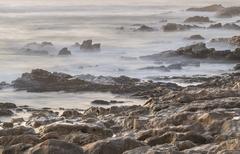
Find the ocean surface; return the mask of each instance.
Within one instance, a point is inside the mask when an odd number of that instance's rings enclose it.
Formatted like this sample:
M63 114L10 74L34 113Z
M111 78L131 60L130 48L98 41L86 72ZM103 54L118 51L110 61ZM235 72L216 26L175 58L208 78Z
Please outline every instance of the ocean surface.
M85 74L111 76L117 76L124 75L144 79L148 79L148 77L175 76L210 75L219 74L230 71L234 65L230 63L201 63L200 67L187 66L180 70L175 70L167 72L156 70L140 70L140 68L151 66L158 66L152 61L146 61L139 59L139 56L147 55L175 49L198 42L184 39L195 34L200 34L206 38L203 42L207 43L207 47L213 47L217 49L233 49L237 47L225 44L210 43L211 38L226 37L232 37L240 32L236 30L222 30L196 29L178 32L164 32L160 29L166 22L177 23L182 23L188 17L197 15L208 16L213 22L230 23L239 20L239 17L227 18L217 18L214 13L192 12L187 12L186 9L190 7L195 7L204 6L212 4L221 4L224 6L240 5L240 1L232 0L180 0L170 2L166 0L124 0L120 1L108 0L38 0L12 0L4 1L0 0L0 81L11 82L22 74L36 68L41 68L50 71L54 71L68 73L72 75ZM9 101L23 105L24 103L39 107L39 104L43 107L62 104L69 102L70 109L74 103L79 103L81 107L85 108L90 105L90 101L96 99L108 99L117 97L110 94L76 94L54 93L45 93L39 94L23 92L18 92L11 90L0 90L0 101ZM21 48L28 43L35 42L41 42L46 41L53 43L56 51L68 46L74 56L64 57L58 57L54 52L47 56L39 55L25 55L21 53ZM91 38L94 42L102 44L101 52L95 53L85 53L71 47L76 42L80 42ZM147 32L133 31L137 24L144 24L157 29L157 31ZM210 23L196 25L209 27ZM119 30L120 27L124 27L124 30ZM81 100L86 103L81 105Z

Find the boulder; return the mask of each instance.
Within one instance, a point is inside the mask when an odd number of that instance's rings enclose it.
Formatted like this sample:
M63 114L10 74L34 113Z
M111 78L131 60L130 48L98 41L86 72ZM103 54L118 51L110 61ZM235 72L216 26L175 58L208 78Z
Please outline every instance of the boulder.
M14 104L12 103L0 103L0 108L3 109L14 109L18 107Z
M236 64L234 67L234 70L240 70L240 64Z
M145 144L132 138L126 137L120 137L116 138L112 138L103 140L100 140L96 142L86 145L83 147L84 151L85 154L121 154L126 151L129 150L133 149L138 147L145 146Z
M68 50L68 48L64 48L60 50L58 54L59 55L64 56L71 55L71 51Z
M75 110L67 110L63 112L61 116L67 118L77 118L82 116L83 115L79 112Z
M25 151L31 147L33 146L30 144L18 143L20 144L17 144L7 147L4 148L2 154L24 154Z
M185 25L173 23L167 23L167 24L162 26L162 28L164 32L179 31L188 30L192 28L200 28L200 27L193 25Z
M230 40L229 42L234 45L240 46L240 36L233 36Z
M0 109L0 116L12 116L14 114L11 110L5 109Z
M189 22L211 22L209 18L210 17L197 16L193 16L195 17L190 17L185 20L184 22L188 23Z
M51 140L47 140L37 145L30 149L29 149L28 153L31 154L83 154L83 149L80 147L74 144L73 144L58 140L50 139Z
M12 135L12 136L16 135L31 134L35 134L35 133L34 129L22 126L18 126L20 127L16 127L8 129L4 129L0 130L0 137L3 136L8 136Z
M222 24L220 23L216 23L218 24L212 24L207 28L222 28Z
M188 38L190 40L204 40L205 38L203 36L199 35L193 35Z
M93 44L92 42L94 41L90 40L85 40L85 42L84 40L80 46L80 49L86 51L100 51L101 47L101 44L99 43Z
M13 123L9 122L4 122L2 127L5 128L13 128Z

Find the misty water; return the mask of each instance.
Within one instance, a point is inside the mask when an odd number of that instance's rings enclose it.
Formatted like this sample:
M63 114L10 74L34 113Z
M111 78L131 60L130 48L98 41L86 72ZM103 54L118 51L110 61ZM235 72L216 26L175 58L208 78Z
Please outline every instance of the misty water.
M149 79L149 77L174 76L210 75L219 74L230 71L234 65L230 63L202 63L200 67L187 66L182 69L165 72L153 70L139 70L139 68L150 66L159 66L152 61L146 61L139 59L139 56L147 55L175 49L198 42L184 39L195 34L200 34L206 38L203 42L207 43L207 47L212 47L223 50L236 48L233 46L225 44L210 43L211 38L227 37L231 37L239 33L239 30L222 30L196 29L178 32L163 32L161 29L162 25L166 24L165 20L172 23L182 23L188 17L197 15L208 16L213 22L230 23L239 20L239 17L227 18L228 19L217 18L214 13L192 12L185 11L188 7L204 6L212 4L221 4L225 6L231 6L233 1L235 5L240 5L240 1L232 0L180 0L173 2L169 2L165 0L135 1L125 1L118 2L107 0L100 1L94 0L87 1L81 0L76 0L60 1L52 0L48 1L44 0L37 2L34 0L11 0L6 2L0 1L0 32L1 36L0 45L0 81L11 82L25 72L29 72L33 69L40 68L50 71L63 72L73 75L84 74L111 76L117 76L124 75L144 79ZM83 108L89 107L92 100L97 99L103 99L107 100L119 98L113 94L79 93L43 93L39 94L20 91L16 91L12 89L5 89L0 91L0 101L9 101L21 105L25 104L37 107L56 106L61 107L63 103L68 108L76 107ZM53 43L57 52L64 47L69 47L73 55L68 57L60 57L54 52L47 56L31 55L23 55L20 50L25 44L33 42L41 42L47 41ZM78 49L70 47L76 42L81 42L87 39L91 39L102 44L101 52L95 53L86 53L82 52ZM145 24L158 30L157 31L147 32L134 31L135 24ZM196 24L202 26L208 26L212 23ZM140 100L128 100L139 104ZM123 26L125 30L119 30Z

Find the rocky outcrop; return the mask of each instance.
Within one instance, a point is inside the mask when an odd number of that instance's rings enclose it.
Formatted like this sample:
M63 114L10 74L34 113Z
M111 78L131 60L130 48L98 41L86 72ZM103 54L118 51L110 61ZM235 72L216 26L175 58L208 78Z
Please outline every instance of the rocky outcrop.
M140 27L135 30L135 31L139 31L148 32L154 31L154 28L144 25L141 25Z
M33 42L31 43L26 44L22 49L21 48L22 53L30 55L48 55L49 53L50 52L51 52L55 50L54 45L50 42L43 42L41 43Z
M207 12L216 12L221 10L225 8L220 4L213 4L213 5L201 7L195 8L190 8L186 10L188 11L192 11Z
M233 51L228 50L218 51L217 51L213 48L207 48L205 43L198 43L196 44L180 48L174 51L167 51L157 54L156 54L145 56L140 57L141 59L145 59L158 60L169 58L168 59L174 58L175 60L177 57L181 58L185 57L186 58L205 59L219 60L236 61L240 61L239 50L238 48Z
M199 35L193 35L188 38L190 40L204 40L205 38L203 36Z
M209 18L210 17L197 16L193 16L195 17L190 17L185 20L184 22L188 23L191 22L211 22Z
M80 46L80 49L84 51L100 51L101 49L101 44L99 43L93 44L93 41L91 40L85 40L85 42L84 40Z
M30 92L34 92L55 91L60 91L73 92L86 91L105 92L109 92L121 94L130 94L145 91L149 89L153 89L160 86L167 86L167 84L165 83L161 83L143 82L138 79L126 77L127 76L113 77L109 77L108 79L113 82L100 83L84 80L82 79L77 76L72 76L67 74L61 73L53 73L43 70L39 69L35 69L30 73L25 73L21 75L23 76L17 79L18 80L13 81L13 86L18 90L26 90Z
M230 7L222 9L217 13L218 17L230 17L239 16L240 14L240 7L236 6L232 7Z
M201 28L201 27L194 25L185 25L173 23L169 23L163 26L162 27L162 28L164 32L179 31L188 30L194 28Z
M68 50L68 48L64 48L60 50L58 54L59 55L64 56L71 55L71 51Z
M102 140L92 143L83 147L85 154L110 154L114 153L117 154L121 154L126 151L129 150L136 148L136 147L145 146L145 144L141 142L131 138L127 137L123 137L121 138L117 138Z

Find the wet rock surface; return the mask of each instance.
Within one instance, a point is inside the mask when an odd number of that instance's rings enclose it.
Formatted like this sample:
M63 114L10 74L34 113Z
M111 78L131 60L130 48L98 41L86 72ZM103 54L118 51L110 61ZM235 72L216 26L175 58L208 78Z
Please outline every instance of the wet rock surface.
M194 86L190 86L178 88L173 88L169 85L165 87L160 87L137 94L140 96L147 96L148 100L143 106L112 106L108 108L98 107L92 107L84 111L71 109L64 110L62 114L55 113L49 109L28 109L33 114L26 121L26 126L21 126L24 120L20 119L12 119L13 123L5 123L1 124L0 137L0 143L4 148L3 153L7 153L15 151L15 153L44 153L48 152L57 153L101 153L105 154L120 153L128 154L141 153L179 153L183 154L194 153L214 153L237 152L239 149L239 134L238 127L240 127L240 74L238 72L230 74L224 74L220 76L204 77L198 79L204 83ZM16 110L19 107L14 104L9 103L2 106L6 109ZM39 125L33 125L36 121ZM108 102L103 100L96 100Z

